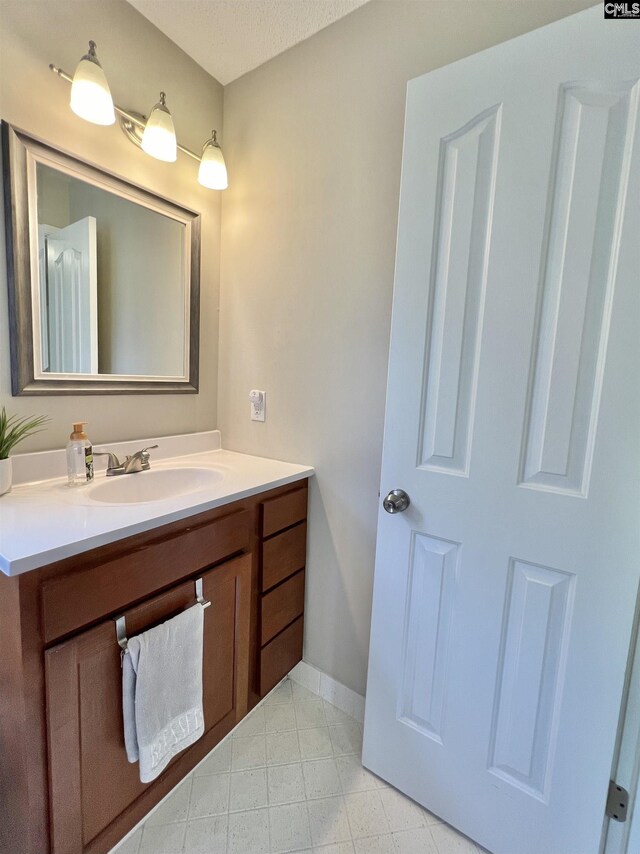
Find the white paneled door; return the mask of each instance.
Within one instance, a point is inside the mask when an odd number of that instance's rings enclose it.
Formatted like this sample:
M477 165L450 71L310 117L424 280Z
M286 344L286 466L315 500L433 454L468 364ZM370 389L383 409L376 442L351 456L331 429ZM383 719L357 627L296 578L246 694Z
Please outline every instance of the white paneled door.
M381 495L397 488L407 492L412 502L402 514L380 511L365 729L364 764L495 854L598 854L640 571L640 155L638 125L640 22L604 19L599 6L411 81L408 92Z
M42 361L43 370L55 373L98 374L97 220L90 215L63 228L40 227L44 243L44 264L40 269L41 281L40 302Z

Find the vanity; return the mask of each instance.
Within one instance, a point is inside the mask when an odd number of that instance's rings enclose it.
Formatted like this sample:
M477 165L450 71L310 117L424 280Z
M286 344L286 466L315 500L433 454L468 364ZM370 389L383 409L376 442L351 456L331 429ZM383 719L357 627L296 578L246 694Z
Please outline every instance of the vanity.
M14 457L14 489L0 498L0 853L11 854L105 854L206 755L302 657L309 467L223 451L217 431L206 433L146 439L102 450L148 462L141 448L152 448L150 470L136 470L109 457L112 477L104 476L105 457L96 457L96 482L73 489L66 486L64 450ZM200 389L200 213L54 147L2 121L12 394L16 396L197 394ZM123 734L121 642L183 612L197 601L210 603L204 614L203 695L205 735L175 758L153 783L141 784L138 765L127 762Z
M20 854L104 854L114 845L199 762L302 657L308 479L313 469L219 450L213 449L153 462L151 471L109 480L99 473L93 486L70 490L59 480L17 486L0 503L0 850ZM206 601L203 668L205 735L191 747L178 755L152 784L140 783L137 764L128 764L124 746L121 701L121 653L114 620L123 616L129 637L166 620L194 604L198 578ZM126 489L139 490L155 475L159 498L127 501ZM107 492L107 481L121 481L112 493Z

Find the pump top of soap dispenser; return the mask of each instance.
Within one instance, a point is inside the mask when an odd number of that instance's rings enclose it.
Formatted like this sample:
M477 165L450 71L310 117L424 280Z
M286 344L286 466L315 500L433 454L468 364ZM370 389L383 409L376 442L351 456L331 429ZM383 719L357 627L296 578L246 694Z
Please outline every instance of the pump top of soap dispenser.
M87 422L74 422L73 425L73 431L70 435L70 440L75 441L88 439L87 435L84 431L83 427L89 423Z

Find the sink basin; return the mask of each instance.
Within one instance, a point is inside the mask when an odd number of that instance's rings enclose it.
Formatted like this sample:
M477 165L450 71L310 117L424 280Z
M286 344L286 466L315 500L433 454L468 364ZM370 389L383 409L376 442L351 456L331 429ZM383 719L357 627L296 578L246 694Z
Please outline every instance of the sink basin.
M93 501L115 504L129 504L150 502L173 498L210 488L222 480L223 474L219 471L202 468L174 468L176 469L152 470L132 474L115 476L102 480L89 488L85 495Z

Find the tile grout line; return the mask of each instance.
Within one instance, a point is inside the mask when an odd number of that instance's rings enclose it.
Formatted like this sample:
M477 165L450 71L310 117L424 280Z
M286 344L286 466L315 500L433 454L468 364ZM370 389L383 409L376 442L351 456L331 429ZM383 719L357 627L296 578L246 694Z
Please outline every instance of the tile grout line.
M304 774L304 770L302 762L302 752L300 742L299 729L297 729L298 750L301 758L300 767L300 771L302 778L302 784L305 797L304 804L305 802L305 813L307 818L308 836L311 848L313 851L314 846L309 809L309 799L307 795L306 779ZM294 714L297 724L298 722L297 711L295 705L295 700L294 703Z
M188 824L191 817L191 796L192 798L194 780L193 769L188 775L190 779L189 786L189 793L187 803L187 815L186 820ZM183 843L183 850L185 846Z

